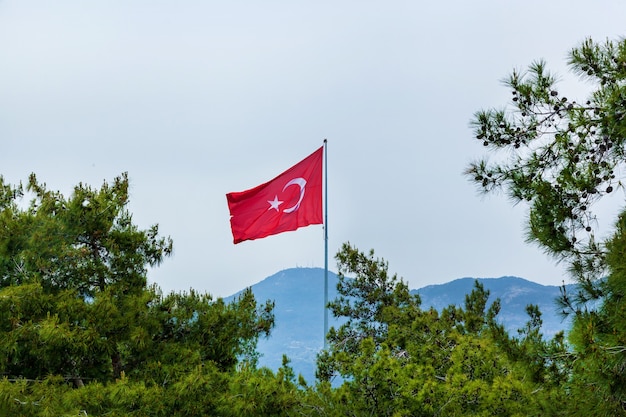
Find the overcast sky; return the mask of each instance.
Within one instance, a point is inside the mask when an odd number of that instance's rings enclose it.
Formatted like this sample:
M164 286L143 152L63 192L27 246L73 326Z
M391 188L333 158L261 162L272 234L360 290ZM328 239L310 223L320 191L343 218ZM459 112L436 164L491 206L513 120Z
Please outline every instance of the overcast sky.
M541 57L561 76L569 98L586 94L565 65L567 52L589 36L596 40L617 39L625 34L626 2L620 1L415 1L360 1L59 0L0 0L0 173L11 184L26 180L32 171L51 188L68 194L79 181L96 187L127 170L131 183L131 211L141 228L158 222L162 234L174 238L174 255L148 277L166 291L192 288L225 297L287 267L324 267L323 227L319 225L233 246L225 193L250 188L270 179L313 152L328 138L330 270L336 271L335 253L347 240L363 251L373 248L412 289L465 277L498 277L510 274L553 286L568 280L563 269L536 247L524 243L525 206L512 207L506 196L481 197L461 173L469 162L484 154L481 144L474 139L468 124L475 110L504 106L512 95L500 83L514 68L521 69Z

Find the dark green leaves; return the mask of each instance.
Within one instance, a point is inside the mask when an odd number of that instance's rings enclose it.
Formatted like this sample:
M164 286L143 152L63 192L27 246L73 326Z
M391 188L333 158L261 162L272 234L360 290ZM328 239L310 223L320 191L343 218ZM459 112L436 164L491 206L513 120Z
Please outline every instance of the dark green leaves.
M588 98L576 101L561 93L556 85L556 78L548 72L543 61L534 62L524 74L515 70L503 84L512 91L512 100L506 110L482 110L476 113L471 123L476 136L486 147L496 152L489 162L486 158L469 165L465 173L482 191L489 193L503 188L516 204L523 201L529 203L528 240L538 244L557 259L579 264L593 262L585 258L602 258L602 248L595 243L595 233L598 227L593 207L604 195L612 192L621 185L617 173L624 168L624 141L626 137L626 90L625 41L597 44L588 39L570 53L569 63L573 72L590 79L596 87ZM604 271L595 271L596 277Z

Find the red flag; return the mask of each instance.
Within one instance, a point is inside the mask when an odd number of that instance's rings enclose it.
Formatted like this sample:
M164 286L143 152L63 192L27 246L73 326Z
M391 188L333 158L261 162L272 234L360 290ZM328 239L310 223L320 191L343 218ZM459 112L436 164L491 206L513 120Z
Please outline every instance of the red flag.
M322 216L322 170L323 146L297 164L270 181L248 190L240 192L231 192L226 195L230 213L231 227L235 244L247 240L253 240L288 231L292 231L305 226L323 223Z

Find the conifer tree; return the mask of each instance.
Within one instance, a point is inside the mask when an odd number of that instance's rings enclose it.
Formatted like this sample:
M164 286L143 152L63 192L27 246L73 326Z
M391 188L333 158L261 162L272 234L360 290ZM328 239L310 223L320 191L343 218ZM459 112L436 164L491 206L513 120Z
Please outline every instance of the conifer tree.
M559 261L567 262L573 275L585 289L580 298L583 302L600 295L593 284L606 273L605 252L602 239L597 233L600 224L593 207L602 198L617 191L623 191L620 174L626 165L626 40L601 43L588 39L569 53L568 62L570 69L594 88L588 98L575 98L558 89L556 75L549 72L544 60L532 63L526 72L514 71L503 83L512 92L511 101L505 109L478 110L471 123L477 139L490 151L491 161L486 158L470 164L465 173L485 194L503 189L515 204L525 201L528 205L527 237Z
M534 62L525 73L514 71L504 84L513 92L508 110L479 110L472 121L476 137L487 149L503 156L490 163L485 159L470 164L465 173L485 194L504 189L514 203L526 202L529 208L527 226L528 240L537 244L557 260L566 262L572 275L577 281L579 290L569 294L564 288L558 303L563 314L574 313L573 325L568 337L571 346L565 351L562 336L547 347L553 351L534 352L537 326L530 324L518 342L508 346L507 350L520 357L532 368L543 363L551 368L549 373L533 371L534 380L551 380L561 385L570 398L563 409L571 415L624 415L626 411L626 384L623 377L626 368L624 314L625 280L623 274L626 264L624 237L626 233L623 212L619 217L613 234L607 240L598 231L601 226L610 226L613 219L598 219L594 210L596 203L623 190L621 174L626 166L626 39L601 43L588 39L569 52L568 64L571 70L593 87L588 98L574 99L557 88L557 77L549 73L543 61ZM529 312L538 319L537 312Z
M446 415L534 415L539 416L556 415L561 393L553 384L531 378L524 358L510 354L501 348L515 344L497 325L498 301L488 306L489 293L478 282L463 306L449 306L440 313L433 309L421 310L419 297L411 294L403 280L388 274L388 264L382 259L375 258L372 250L366 254L346 243L337 255L339 270L345 274L338 285L339 298L330 303L334 315L347 320L338 330L332 329L329 335L329 349L318 356L318 382L315 392L308 391L303 406L318 410L316 414L357 416L366 415L388 416L409 415L431 416ZM338 374L344 381L333 390L331 383ZM543 362L538 361L537 368L548 366ZM547 373L540 369L534 369L539 374Z
M156 225L143 231L136 226L128 209L128 177L124 174L96 190L80 183L69 197L50 190L32 175L25 187L9 185L0 178L0 415L31 416L67 415L154 416L199 416L214 415L237 397L230 382L248 378L282 388L286 393L282 400L258 399L266 407L281 403L287 409L293 405L291 378L256 369L256 343L259 337L268 335L274 324L273 302L258 303L249 288L230 304L193 290L163 295L157 285L147 285L148 267L157 265L172 253L172 240L160 236ZM249 370L235 378L238 367ZM30 198L26 205L21 199Z

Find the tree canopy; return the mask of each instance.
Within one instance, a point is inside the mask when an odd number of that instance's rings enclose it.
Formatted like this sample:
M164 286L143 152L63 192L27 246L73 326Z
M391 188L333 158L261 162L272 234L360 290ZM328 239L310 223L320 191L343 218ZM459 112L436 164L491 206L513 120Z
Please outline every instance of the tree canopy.
M492 163L485 159L470 164L465 173L486 194L503 188L514 203L524 202L528 204L527 239L536 243L557 259L568 263L570 272L579 284L579 290L572 294L563 289L559 304L563 314L574 313L573 325L569 335L570 348L559 366L570 366L569 375L563 386L579 405L573 415L622 415L626 409L626 388L623 377L626 355L624 347L624 295L626 278L624 274L624 221L623 200L619 202L622 212L617 219L605 219L605 224L615 224L614 232L607 237L597 234L599 220L593 210L595 205L608 195L623 190L622 175L626 166L626 40L599 42L587 39L569 52L568 64L573 73L593 87L588 98L575 100L557 89L557 78L548 71L546 63L538 61L530 65L526 73L514 72L504 82L512 94L508 109L478 111L472 122L476 139L491 151L506 155Z
M134 415L174 415L204 415L212 409L218 409L223 398L198 401L194 396L209 386L222 386L240 363L256 364L256 341L274 326L273 303L258 304L249 288L235 301L229 304L193 290L183 293L162 294L158 287L147 283L147 267L158 265L172 253L172 239L159 236L157 224L144 231L135 225L128 210L128 176L123 174L97 190L80 183L69 197L50 190L31 174L26 187L8 185L0 177L0 374L4 378L0 383L0 410L2 415L78 415L79 411L89 415L107 414ZM268 381L274 381L272 374L263 376ZM26 205L21 200L28 196L32 197Z
M326 391L326 407L340 411L340 415L358 416L365 415L389 416L406 415L549 415L555 412L554 404L562 402L559 386L563 376L550 366L548 358L563 353L563 344L544 341L538 331L540 324L539 314L533 310L521 339L511 338L498 322L499 299L488 304L489 292L477 281L473 291L467 295L464 306L449 306L441 311L421 309L419 296L411 293L403 280L388 274L388 264L382 259L375 258L373 250L366 254L345 243L337 255L340 272L354 274L353 279L341 274L338 286L339 297L330 304L334 315L347 319L340 327L329 332L329 350L319 355L318 372L322 386L339 376L343 382L338 389ZM538 361L541 354L546 360Z
M515 71L503 82L512 92L511 101L505 109L479 110L471 122L476 137L489 151L495 162L485 158L469 165L465 173L486 194L503 188L514 203L527 202L529 207L527 229L528 239L538 244L557 259L569 262L573 273L582 281L591 281L606 272L604 260L605 248L596 233L598 220L593 210L595 204L604 196L623 189L620 174L625 166L626 110L626 41L598 43L588 39L570 51L568 60L569 68L592 88L590 96L578 100L559 90L556 76L549 71L544 61L535 61L525 72Z
M626 132L626 40L598 43L588 39L570 52L568 62L574 73L595 88L587 99L575 100L557 89L557 79L541 60L531 64L526 72L514 71L504 84L512 93L508 108L477 111L472 122L475 136L496 158L472 162L465 172L483 193L505 190L514 203L528 204L527 237L560 261L567 262L580 287L572 295L563 287L559 309L573 315L572 328L548 340L541 334L542 314L536 305L527 305L528 322L512 336L499 321L500 305L478 281L462 305L451 305L440 310L422 308L420 296L410 291L404 280L388 272L388 262L345 242L336 255L339 274L338 297L327 306L342 324L327 333L328 347L318 353L316 381L308 381L296 376L286 356L279 370L258 367L257 340L269 335L274 325L273 301L257 302L250 287L230 304L195 290L163 294L157 285L148 283L148 270L172 256L173 240L160 235L158 225L139 229L128 210L128 177L125 173L97 189L80 183L68 197L49 189L32 174L25 185L11 185L0 179L0 415L23 416L366 416L551 416L626 415L626 209L614 221L613 233L599 237L594 203L621 190Z

